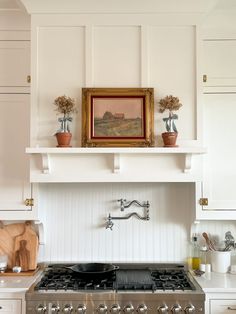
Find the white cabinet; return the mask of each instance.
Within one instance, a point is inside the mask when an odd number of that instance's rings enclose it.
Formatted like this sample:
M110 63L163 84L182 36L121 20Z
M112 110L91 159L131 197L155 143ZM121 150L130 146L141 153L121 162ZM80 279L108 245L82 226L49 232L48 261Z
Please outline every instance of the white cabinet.
M230 299L224 300L226 299L222 299L218 300L210 300L210 304L209 305L210 309L210 313L208 314L223 314L236 313L236 299L232 300Z
M236 34L234 37L230 37L211 39L205 39L203 43L204 59L204 65L203 69L204 77L204 91L207 92L232 91L236 91L236 65L235 61L236 49Z
M231 314L236 313L236 293L234 292L230 292L224 293L223 291L221 292L216 292L206 293L205 310L205 314Z
M1 40L0 43L0 92L3 93L29 92L30 80L30 41L16 40Z
M22 304L21 300L4 299L0 299L0 314L21 314L22 312Z
M29 146L30 126L30 41L22 39L21 32L15 35L15 40L10 39L0 40L0 106L1 110L0 121L0 143L1 147L0 152L0 219L4 220L31 219L29 220L37 219L36 208L36 203L32 207L33 191L29 179L29 159L25 152L25 147Z
M25 152L25 147L27 147L29 143L30 106L30 95L26 94L0 94L0 106L1 110L0 121L0 141L1 145L0 156L0 220L15 219L36 219L36 213L33 206L26 206L26 200L32 198L32 191L28 176L29 168L29 159Z
M204 119L203 123L204 131L204 144L208 149L208 153L203 156L204 160L204 172L202 185L197 187L197 219L236 219L236 188L235 184L236 180L236 168L235 164L236 156L236 148L235 143L234 128L236 112L236 94L231 93L231 94L220 93L218 94L204 94ZM198 204L201 198L209 204Z

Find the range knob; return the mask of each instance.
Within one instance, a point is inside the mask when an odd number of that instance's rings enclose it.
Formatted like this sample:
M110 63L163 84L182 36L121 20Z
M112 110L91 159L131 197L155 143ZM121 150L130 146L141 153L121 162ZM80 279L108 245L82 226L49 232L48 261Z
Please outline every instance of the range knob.
M168 306L164 304L165 305L161 305L158 309L158 313L168 314Z
M121 309L119 305L117 304L115 304L111 307L110 312L111 313L120 313L121 311Z
M36 308L37 313L46 313L47 308L45 307L47 306L42 305L41 303L39 306L38 304L37 310Z
M73 306L69 304L66 304L63 309L63 313L72 313L73 309Z
M97 313L107 313L107 306L103 304L100 304L97 309Z
M60 309L60 307L58 305L54 304L53 304L51 308L51 312L54 313L59 313Z
M188 305L185 309L185 313L195 313L195 307L194 306L190 304L191 305Z
M134 307L131 305L133 304L129 304L125 306L123 311L125 312L123 313L133 313L134 311Z
M173 306L171 310L171 313L180 313L182 310L181 306L178 304L177 304Z
M86 306L82 304L80 304L77 309L77 313L84 314L86 313Z
M137 311L138 313L142 313L146 314L148 310L147 306L144 304L142 304L138 306Z

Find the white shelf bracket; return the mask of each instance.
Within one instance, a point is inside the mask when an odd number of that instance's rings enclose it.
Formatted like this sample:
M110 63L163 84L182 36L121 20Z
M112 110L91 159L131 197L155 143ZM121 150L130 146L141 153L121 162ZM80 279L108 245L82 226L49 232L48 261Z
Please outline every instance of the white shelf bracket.
M194 154L190 153L186 153L185 156L184 172L185 173L189 173L191 171L192 165L192 155Z
M120 153L114 153L113 156L113 172L116 173L120 173L121 168L121 164L120 159L121 159L120 157Z
M50 163L49 154L47 153L43 153L41 154L42 158L42 172L45 174L49 174L50 172Z

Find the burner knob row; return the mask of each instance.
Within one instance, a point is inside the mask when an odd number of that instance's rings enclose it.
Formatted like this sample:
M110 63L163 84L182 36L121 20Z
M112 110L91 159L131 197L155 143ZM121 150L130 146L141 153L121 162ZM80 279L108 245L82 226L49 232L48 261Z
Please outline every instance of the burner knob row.
M144 304L140 304L142 305L139 305L136 311L137 313L141 313L146 314L148 310L146 305ZM125 306L123 310L124 313L134 313L135 310L132 304L129 304ZM101 303L97 309L97 313L107 313L108 311L107 306ZM119 305L115 304L111 307L110 312L111 313L120 313L121 311L121 309Z
M106 305L102 304L101 303L97 309L97 313L105 314L108 313L108 309ZM136 311L138 313L142 313L146 314L148 313L148 309L146 305L144 304L140 304L142 305L139 305ZM66 304L61 312L65 313L69 314L73 312L73 306L69 304ZM135 310L132 304L129 304L124 307L123 312L126 313L134 313ZM183 311L180 305L176 303L171 309L171 313L180 313ZM118 304L114 304L110 309L110 313L121 313L121 309L119 305ZM168 312L168 306L164 304L157 309L158 313L163 314L167 314ZM189 313L195 313L195 308L194 306L190 304L184 309L184 313L188 314ZM81 314L86 314L86 309L85 305L81 304L81 306L80 304L75 312ZM47 311L47 307L44 305L40 304L37 308L37 313L40 313L45 314ZM60 313L60 308L58 305L54 304L51 307L51 313Z
M67 313L69 314L73 312L73 306L69 304L66 304L62 310L63 313ZM60 307L58 305L54 304L51 306L50 313L60 313ZM77 313L84 314L86 313L86 307L83 305L79 305L76 311ZM47 311L47 310L46 306L42 305L39 305L37 308L37 313L46 313Z
M182 309L180 305L177 304L175 305L171 308L171 313L181 313L182 311ZM195 313L195 307L193 305L189 305L184 309L184 313L188 314L189 313ZM168 312L168 307L167 305L163 305L158 308L158 313L167 314Z

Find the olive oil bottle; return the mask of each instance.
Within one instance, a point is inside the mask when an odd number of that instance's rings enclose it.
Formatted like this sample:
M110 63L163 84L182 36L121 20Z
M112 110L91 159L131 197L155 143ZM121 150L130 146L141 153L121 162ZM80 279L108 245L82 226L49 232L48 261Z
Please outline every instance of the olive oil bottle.
M191 244L190 254L189 263L189 267L194 270L198 270L200 266L201 261L200 258L200 247L199 247L197 234L193 234Z

